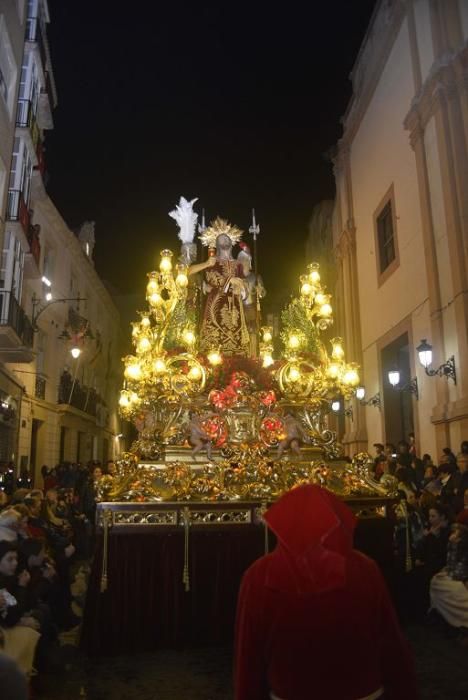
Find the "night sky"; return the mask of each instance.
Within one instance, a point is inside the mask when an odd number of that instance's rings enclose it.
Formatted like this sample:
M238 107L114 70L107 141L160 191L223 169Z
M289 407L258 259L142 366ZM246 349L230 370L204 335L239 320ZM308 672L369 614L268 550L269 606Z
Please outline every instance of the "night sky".
M269 290L293 286L304 264L304 246L313 205L334 195L333 172L324 154L341 136L340 120L351 96L349 77L376 0L339 0L311 3L282 3L274 10L271 2L136 2L123 5L105 0L84 0L79 3L50 0L51 20L49 39L59 102L54 114L55 129L45 136L49 194L72 229L88 218L96 221L95 264L100 275L123 293L141 292L146 282L145 273L156 266L162 247L179 248L175 222L167 216L181 195L200 198L197 208L205 207L208 220L219 214L245 230L249 226L251 209L254 205L261 228L259 243L259 268Z

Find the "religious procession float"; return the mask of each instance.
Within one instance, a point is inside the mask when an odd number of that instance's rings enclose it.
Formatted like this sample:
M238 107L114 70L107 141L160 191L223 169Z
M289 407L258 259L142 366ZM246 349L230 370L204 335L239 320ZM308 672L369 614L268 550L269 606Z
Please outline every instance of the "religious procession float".
M132 325L133 354L124 358L125 383L119 399L122 416L135 424L139 437L118 464L118 477L104 477L99 485L99 501L111 503L205 502L211 504L243 501L270 502L289 489L301 483L320 483L347 500L389 497L395 493L395 480L388 476L378 483L371 477L368 454L357 455L351 464L339 459L342 451L335 432L328 427L332 401L338 396L348 399L353 396L359 383L358 366L346 360L341 338L324 339L333 324L331 297L322 282L318 263L311 263L300 278L299 293L281 313L280 348L275 358L273 328L261 324L261 300L266 293L256 265L256 247L259 228L254 219L249 231L253 238L254 257L237 227L218 217L206 228L204 221L197 226L198 215L192 207L197 200L188 201L182 197L178 206L169 214L177 223L181 249L177 259L170 250L162 250L158 270L148 273L146 292L148 307ZM130 507L119 513L113 509L113 522L128 522L128 517L141 520ZM197 262L196 228L208 253L206 261Z
M262 516L270 504L290 489L305 483L321 484L345 499L365 526L360 547L375 556L392 549L390 519L397 483L387 474L378 482L373 479L368 454L358 454L351 464L344 459L330 420L331 402L338 397L347 400L354 396L359 382L358 365L346 361L341 338L333 337L331 297L321 279L318 263L311 263L300 279L299 292L281 313L281 328L262 324L261 301L266 293L256 265L257 223L252 221L253 255L240 230L219 217L207 227L193 209L194 202L183 199L170 215L179 226L180 255L163 249L158 270L149 273L146 290L147 308L132 325L133 354L124 358L124 385L119 399L122 416L137 428L137 440L117 464L117 475L100 478L97 487L97 521L99 534L90 582L83 629L83 645L93 653L151 647L155 644L212 643L231 638L238 587L243 571L274 544ZM207 252L206 260L197 261L196 229Z

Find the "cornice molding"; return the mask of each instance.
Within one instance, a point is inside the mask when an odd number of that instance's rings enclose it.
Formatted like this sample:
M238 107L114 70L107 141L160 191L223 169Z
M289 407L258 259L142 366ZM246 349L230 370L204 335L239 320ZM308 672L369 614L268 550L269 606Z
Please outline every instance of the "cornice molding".
M459 94L468 93L468 43L457 52L448 52L435 61L427 78L417 95L413 99L410 109L403 122L404 128L410 132L410 142L413 149L418 141L423 135L427 124L443 103L449 102Z
M350 75L353 86L353 94L345 114L342 119L344 133L337 146L337 153L349 147L357 131L383 71L407 11L405 0L380 0L372 19L354 66Z

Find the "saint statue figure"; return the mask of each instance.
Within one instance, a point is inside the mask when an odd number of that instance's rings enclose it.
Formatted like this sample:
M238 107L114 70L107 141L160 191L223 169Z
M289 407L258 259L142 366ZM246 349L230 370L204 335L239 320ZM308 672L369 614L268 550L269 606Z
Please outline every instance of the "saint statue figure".
M232 251L233 244L238 242L242 234L238 228L221 219L217 218L200 236L202 243L209 246L211 254L207 262L191 266L188 274L192 274L204 270L205 274L204 290L207 295L200 331L200 351L205 352L216 348L226 355L250 356L250 339L244 311L243 300L247 294L247 290L243 265L233 258Z

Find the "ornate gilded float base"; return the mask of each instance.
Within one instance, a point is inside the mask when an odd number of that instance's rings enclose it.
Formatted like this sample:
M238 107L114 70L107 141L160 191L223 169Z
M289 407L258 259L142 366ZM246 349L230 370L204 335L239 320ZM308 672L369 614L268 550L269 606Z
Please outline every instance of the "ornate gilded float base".
M302 451L300 456L275 459L269 449L261 447L242 446L237 449L214 454L212 462L189 460L189 451L179 448L172 450L168 461L139 462L131 454L118 463L118 474L114 477L103 477L97 485L97 496L99 501L141 502L198 501L202 502L267 500L274 501L291 488L306 483L315 483L327 488L339 496L345 498L358 496L373 497L394 497L397 490L396 479L387 476L379 482L375 481L369 468L369 456L364 454L356 456L351 465L344 461L325 462L313 447Z

